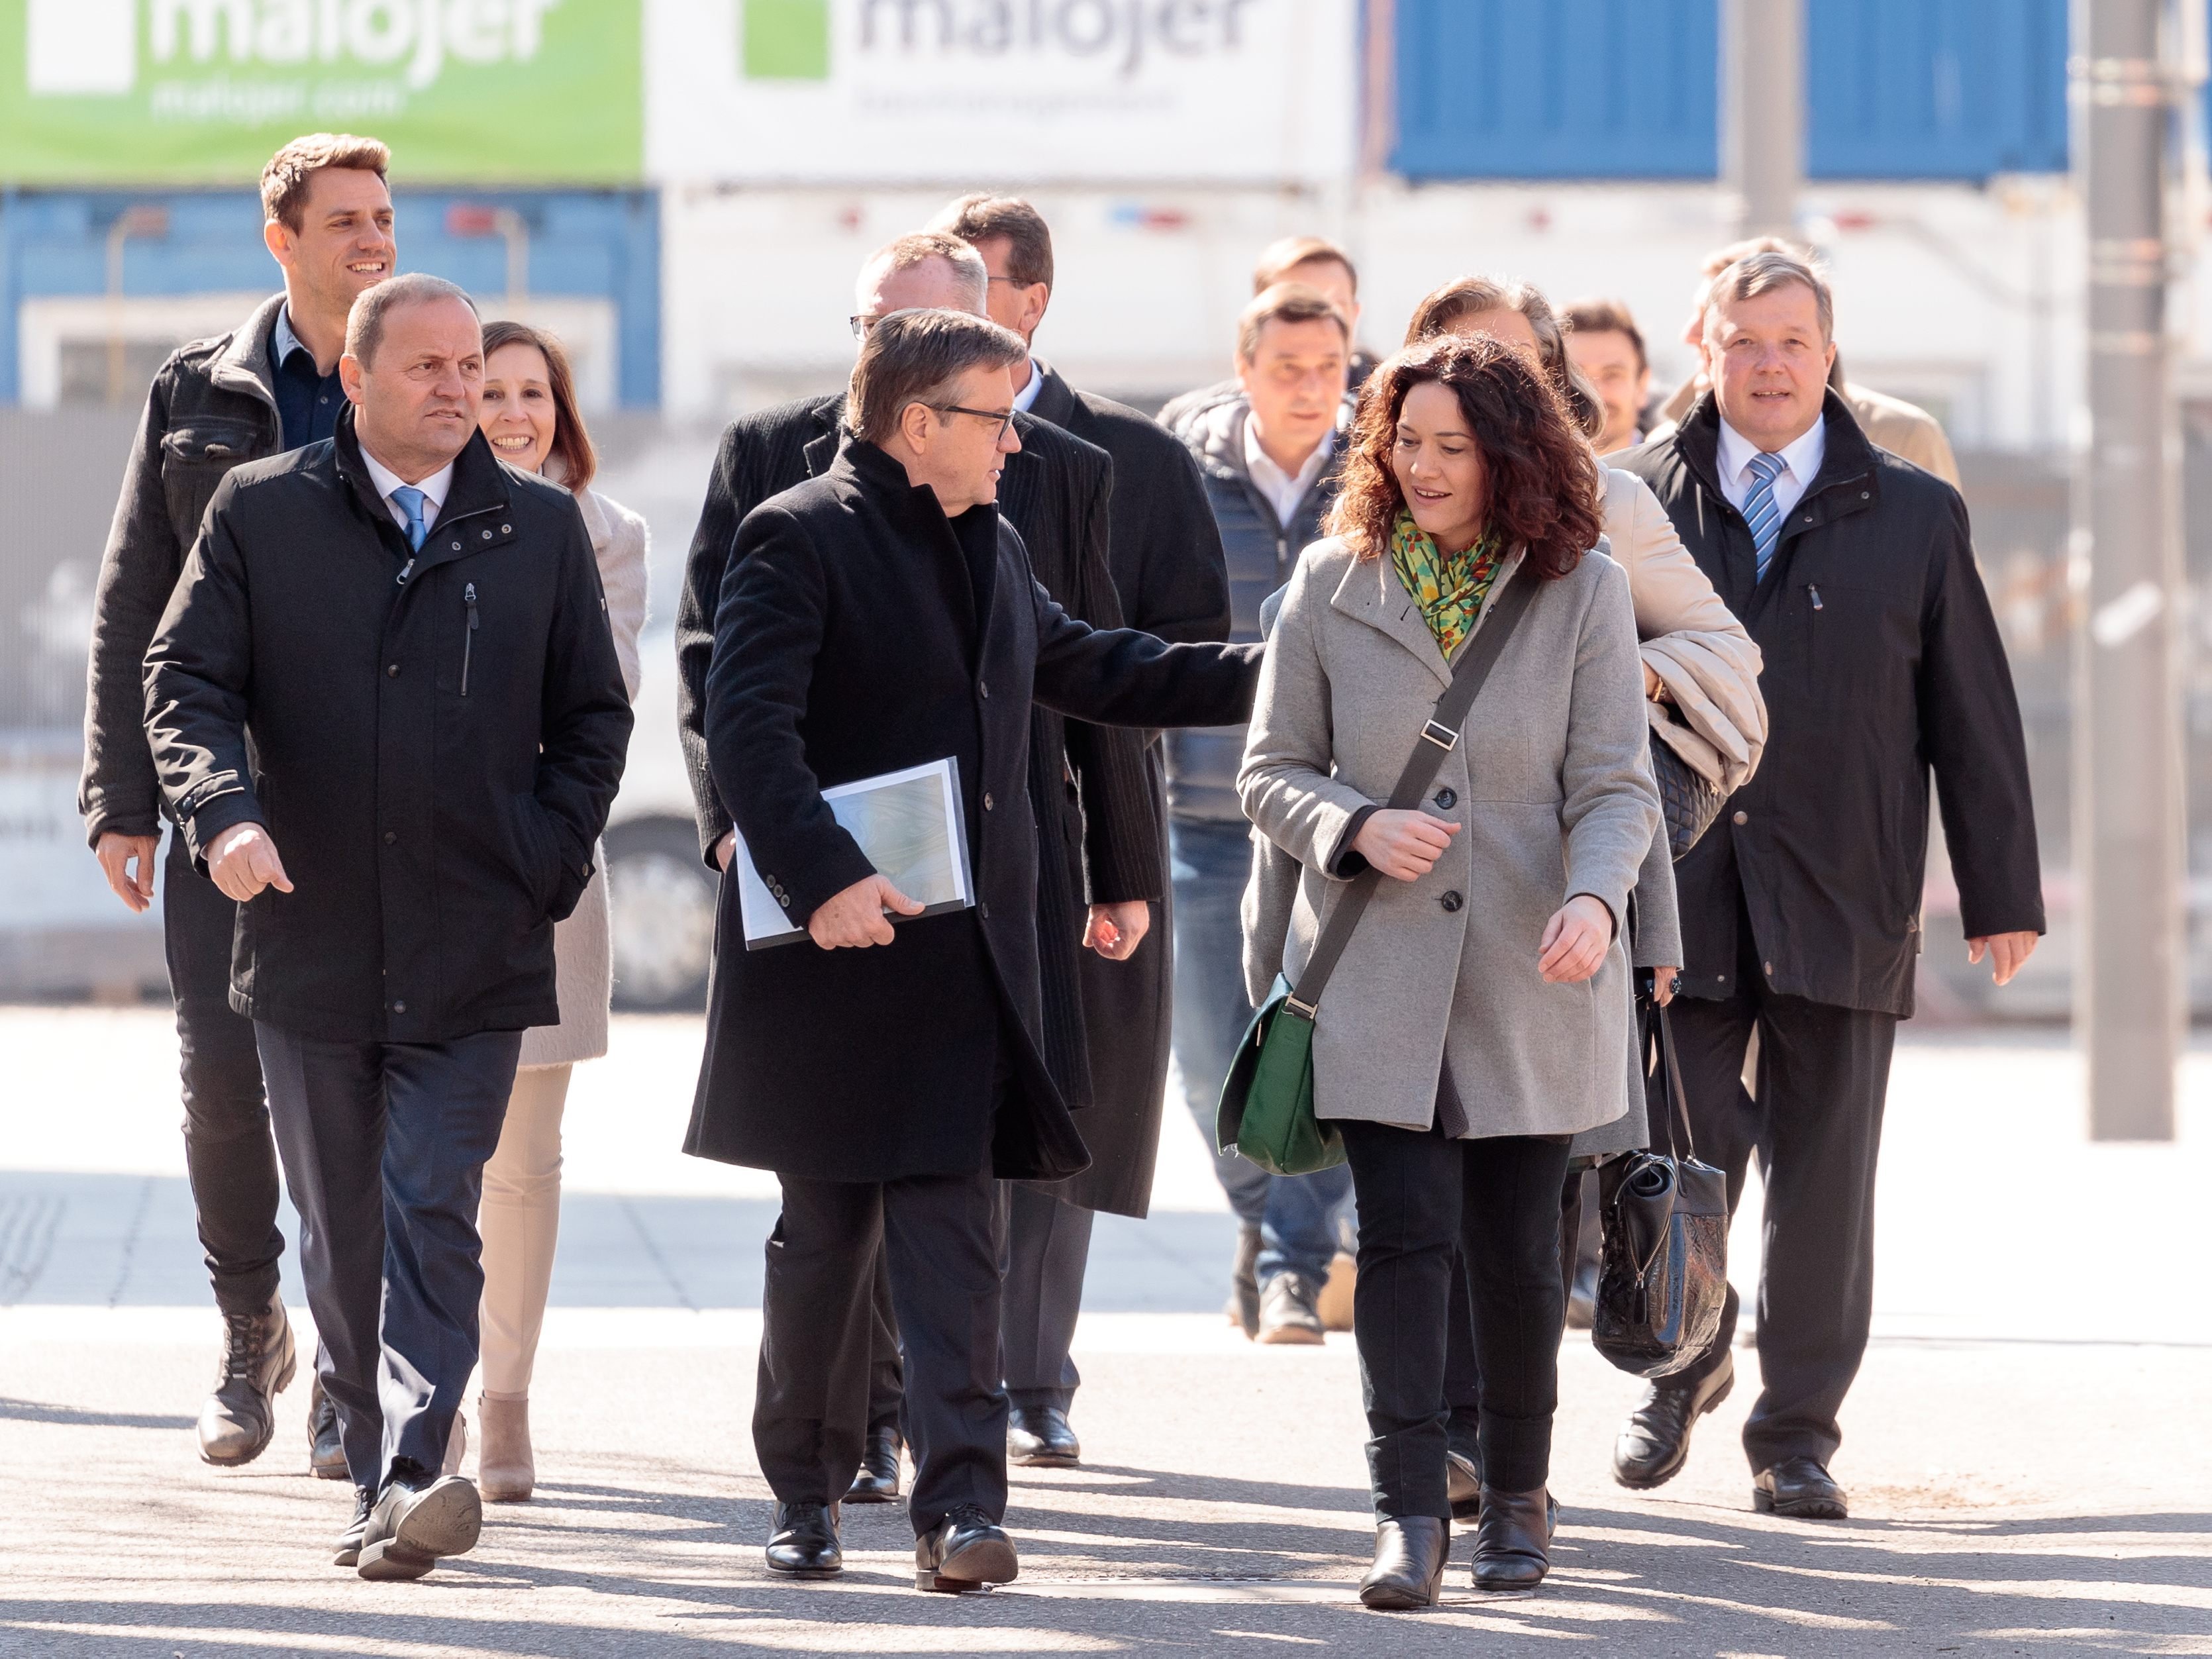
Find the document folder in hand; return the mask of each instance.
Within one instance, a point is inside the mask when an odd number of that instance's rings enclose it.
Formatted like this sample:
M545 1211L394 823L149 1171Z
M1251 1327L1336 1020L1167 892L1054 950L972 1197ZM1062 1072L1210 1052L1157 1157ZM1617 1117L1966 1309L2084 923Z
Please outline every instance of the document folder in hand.
M923 917L970 907L974 901L957 761L947 759L825 789L822 796L839 823L851 834L876 870L903 894L924 905ZM808 939L804 921L781 906L759 874L741 835L729 868L739 881L742 919L748 951ZM894 923L920 919L892 915Z

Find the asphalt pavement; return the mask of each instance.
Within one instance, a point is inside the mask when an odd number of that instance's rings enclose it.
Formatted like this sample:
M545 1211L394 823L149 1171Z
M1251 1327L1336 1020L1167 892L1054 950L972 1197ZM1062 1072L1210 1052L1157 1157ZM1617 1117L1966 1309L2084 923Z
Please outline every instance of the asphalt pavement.
M1612 1433L1638 1388L1571 1334L1565 1348L1553 1484L1564 1508L1552 1577L1534 1595L1483 1597L1468 1587L1462 1538L1444 1607L1413 1616L1364 1613L1352 1595L1370 1542L1357 1364L1348 1337L1309 1350L1252 1347L1218 1314L1232 1229L1188 1123L1171 1120L1149 1221L1102 1221L1078 1348L1082 1468L1016 1472L1012 1513L1024 1576L990 1595L950 1599L915 1593L902 1508L848 1510L847 1575L828 1585L773 1582L760 1562L769 1504L749 1444L762 1242L775 1209L772 1181L678 1154L700 1038L693 1019L617 1019L610 1058L580 1069L571 1098L563 1238L532 1405L542 1484L533 1503L490 1508L483 1544L418 1584L369 1584L327 1564L349 1494L304 1474L305 1375L283 1396L277 1443L253 1466L225 1472L197 1462L191 1425L216 1352L176 1135L173 1041L161 1010L0 1010L9 1084L0 1100L0 1654L500 1656L1189 1652L1546 1653L1599 1643L1638 1655L2212 1654L2212 1309L2200 1268L2212 1174L2212 1052L2188 1061L2181 1140L2171 1146L2093 1146L2081 1132L2079 1061L2051 1035L1927 1033L1900 1044L1881 1182L1875 1340L1847 1410L1836 1474L1853 1495L1848 1523L1789 1522L1753 1514L1738 1436L1753 1372L1699 1431L1686 1473L1653 1494L1625 1492L1606 1470ZM1756 1267L1757 1232L1746 1224L1733 1242L1740 1279Z

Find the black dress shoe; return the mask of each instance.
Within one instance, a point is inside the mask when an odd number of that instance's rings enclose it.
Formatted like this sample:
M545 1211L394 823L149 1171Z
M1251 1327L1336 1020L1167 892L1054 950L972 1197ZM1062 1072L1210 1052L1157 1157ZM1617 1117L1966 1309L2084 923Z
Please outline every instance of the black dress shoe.
M295 1340L280 1294L261 1310L225 1313L225 1347L214 1388L204 1403L197 1425L202 1460L215 1466L233 1467L251 1462L264 1451L275 1433L274 1398L294 1377L296 1362Z
M1008 1433L1008 1457L1012 1463L1030 1467L1067 1468L1078 1466L1080 1457L1080 1443L1069 1424L1065 1410L1055 1407L1025 1407L1018 1406L1011 1407Z
M861 1504L888 1503L896 1500L900 1494L902 1441L896 1426L884 1426L869 1430L860 1469L844 1498L845 1503Z
M1849 1517L1846 1495L1820 1462L1807 1455L1784 1459L1755 1475L1753 1497L1754 1510L1786 1517L1838 1520Z
M334 1547L333 1565L343 1567L357 1566L374 1500L374 1493L367 1487L356 1487L354 1518L339 1536Z
M1360 1583L1358 1593L1362 1604L1373 1610L1402 1611L1437 1605L1449 1547L1449 1523L1431 1516L1410 1516L1378 1522L1373 1565Z
M1542 1581L1548 1571L1548 1540L1553 1510L1545 1488L1522 1492L1504 1492L1486 1484L1481 1492L1481 1513L1477 1529L1473 1566L1474 1582L1477 1589L1492 1591L1532 1589Z
M356 1571L363 1579L409 1580L422 1577L444 1557L465 1553L479 1540L482 1521L481 1502L475 1486L463 1476L447 1475L430 1479L418 1489L394 1479L371 1509L363 1534Z
M772 1534L766 1549L766 1561L771 1571L784 1576L804 1578L823 1578L839 1575L842 1567L838 1505L810 1502L776 1504L775 1508Z
M960 1505L951 1510L935 1529L917 1538L915 1554L916 1589L957 1594L1014 1581L1019 1571L1014 1544L1003 1528L975 1505Z
M311 1473L319 1479L348 1480L349 1474L335 1404L322 1387L319 1376L312 1386L308 1419Z
M1665 1379L1651 1383L1618 1437L1612 1462L1617 1483L1636 1490L1654 1488L1674 1478L1686 1460L1692 1431L1698 1418L1714 1411L1728 1396L1733 1387L1733 1358L1729 1356L1711 1375L1684 1383Z

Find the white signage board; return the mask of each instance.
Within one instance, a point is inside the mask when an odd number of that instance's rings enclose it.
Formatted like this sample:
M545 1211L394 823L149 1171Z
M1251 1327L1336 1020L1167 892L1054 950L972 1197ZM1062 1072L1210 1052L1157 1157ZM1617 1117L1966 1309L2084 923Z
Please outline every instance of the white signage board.
M1349 178L1357 155L1358 0L647 0L647 176L661 183L794 185L1155 184L1324 185Z

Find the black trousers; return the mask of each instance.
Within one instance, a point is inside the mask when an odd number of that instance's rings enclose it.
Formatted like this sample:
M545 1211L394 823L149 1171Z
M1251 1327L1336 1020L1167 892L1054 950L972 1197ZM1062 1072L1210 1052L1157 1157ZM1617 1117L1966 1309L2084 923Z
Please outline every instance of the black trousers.
M1449 1448L1473 1460L1480 1470L1480 1368L1475 1345L1472 1284L1463 1251L1454 1251L1444 1380ZM1595 1206L1583 1204L1586 1175L1580 1170L1569 1174L1560 1194L1559 1228L1562 1293L1571 1285L1582 1249L1586 1223L1595 1224Z
M286 1179L301 1219L301 1259L321 1344L320 1378L337 1413L351 1480L375 1491L394 1474L411 1479L437 1471L478 1353L478 1313L483 1285L477 1218L483 1165L496 1147L520 1049L520 1031L489 1032L434 1045L351 1042L307 1038L260 1022L256 1027Z
M1069 1354L1079 1313L1095 1213L1037 1188L1007 1182L1005 1291L1001 1317L1003 1373L1010 1403L1024 1408L1070 1407L1081 1377Z
M972 1176L915 1177L882 1182L839 1182L781 1176L783 1211L768 1243L754 1435L762 1470L780 1502L838 1502L859 1469L869 1409L872 1351L879 1319L873 1283L880 1259L904 1356L903 1421L917 1469L908 1509L917 1536L933 1529L954 1505L974 1504L998 1521L1006 1508L1006 1399L1000 1379L1000 1206L998 1182L983 1170Z
M1733 995L1719 1000L1677 998L1670 1014L1699 1158L1726 1170L1731 1211L1741 1198L1750 1159L1757 1152L1765 1183L1764 1249L1756 1334L1763 1389L1745 1425L1744 1443L1754 1472L1797 1455L1829 1462L1842 1442L1838 1414L1864 1355L1872 1314L1874 1204L1877 1157L1897 1017L1834 1006L1768 992L1747 915L1738 927L1745 945ZM1679 1376L1685 1383L1710 1374L1729 1359L1739 1302L1731 1287L1714 1347ZM1745 1097L1740 1081L1753 1030L1759 1035L1756 1099Z
M1378 1518L1448 1517L1444 1393L1454 1251L1464 1251L1471 1290L1469 1311L1480 1373L1480 1450L1486 1480L1502 1491L1528 1492L1547 1484L1565 1300L1559 1256L1559 1200L1568 1159L1568 1139L1517 1136L1454 1141L1435 1128L1424 1132L1350 1121L1340 1122L1359 1210L1358 1290L1353 1316L1368 1421L1370 1479Z
M165 948L179 1043L186 1163L199 1237L217 1304L226 1313L258 1312L276 1295L284 1239L278 1227L279 1175L252 1022L233 1010L228 1000L237 905L192 866L180 836L172 832L161 875Z

